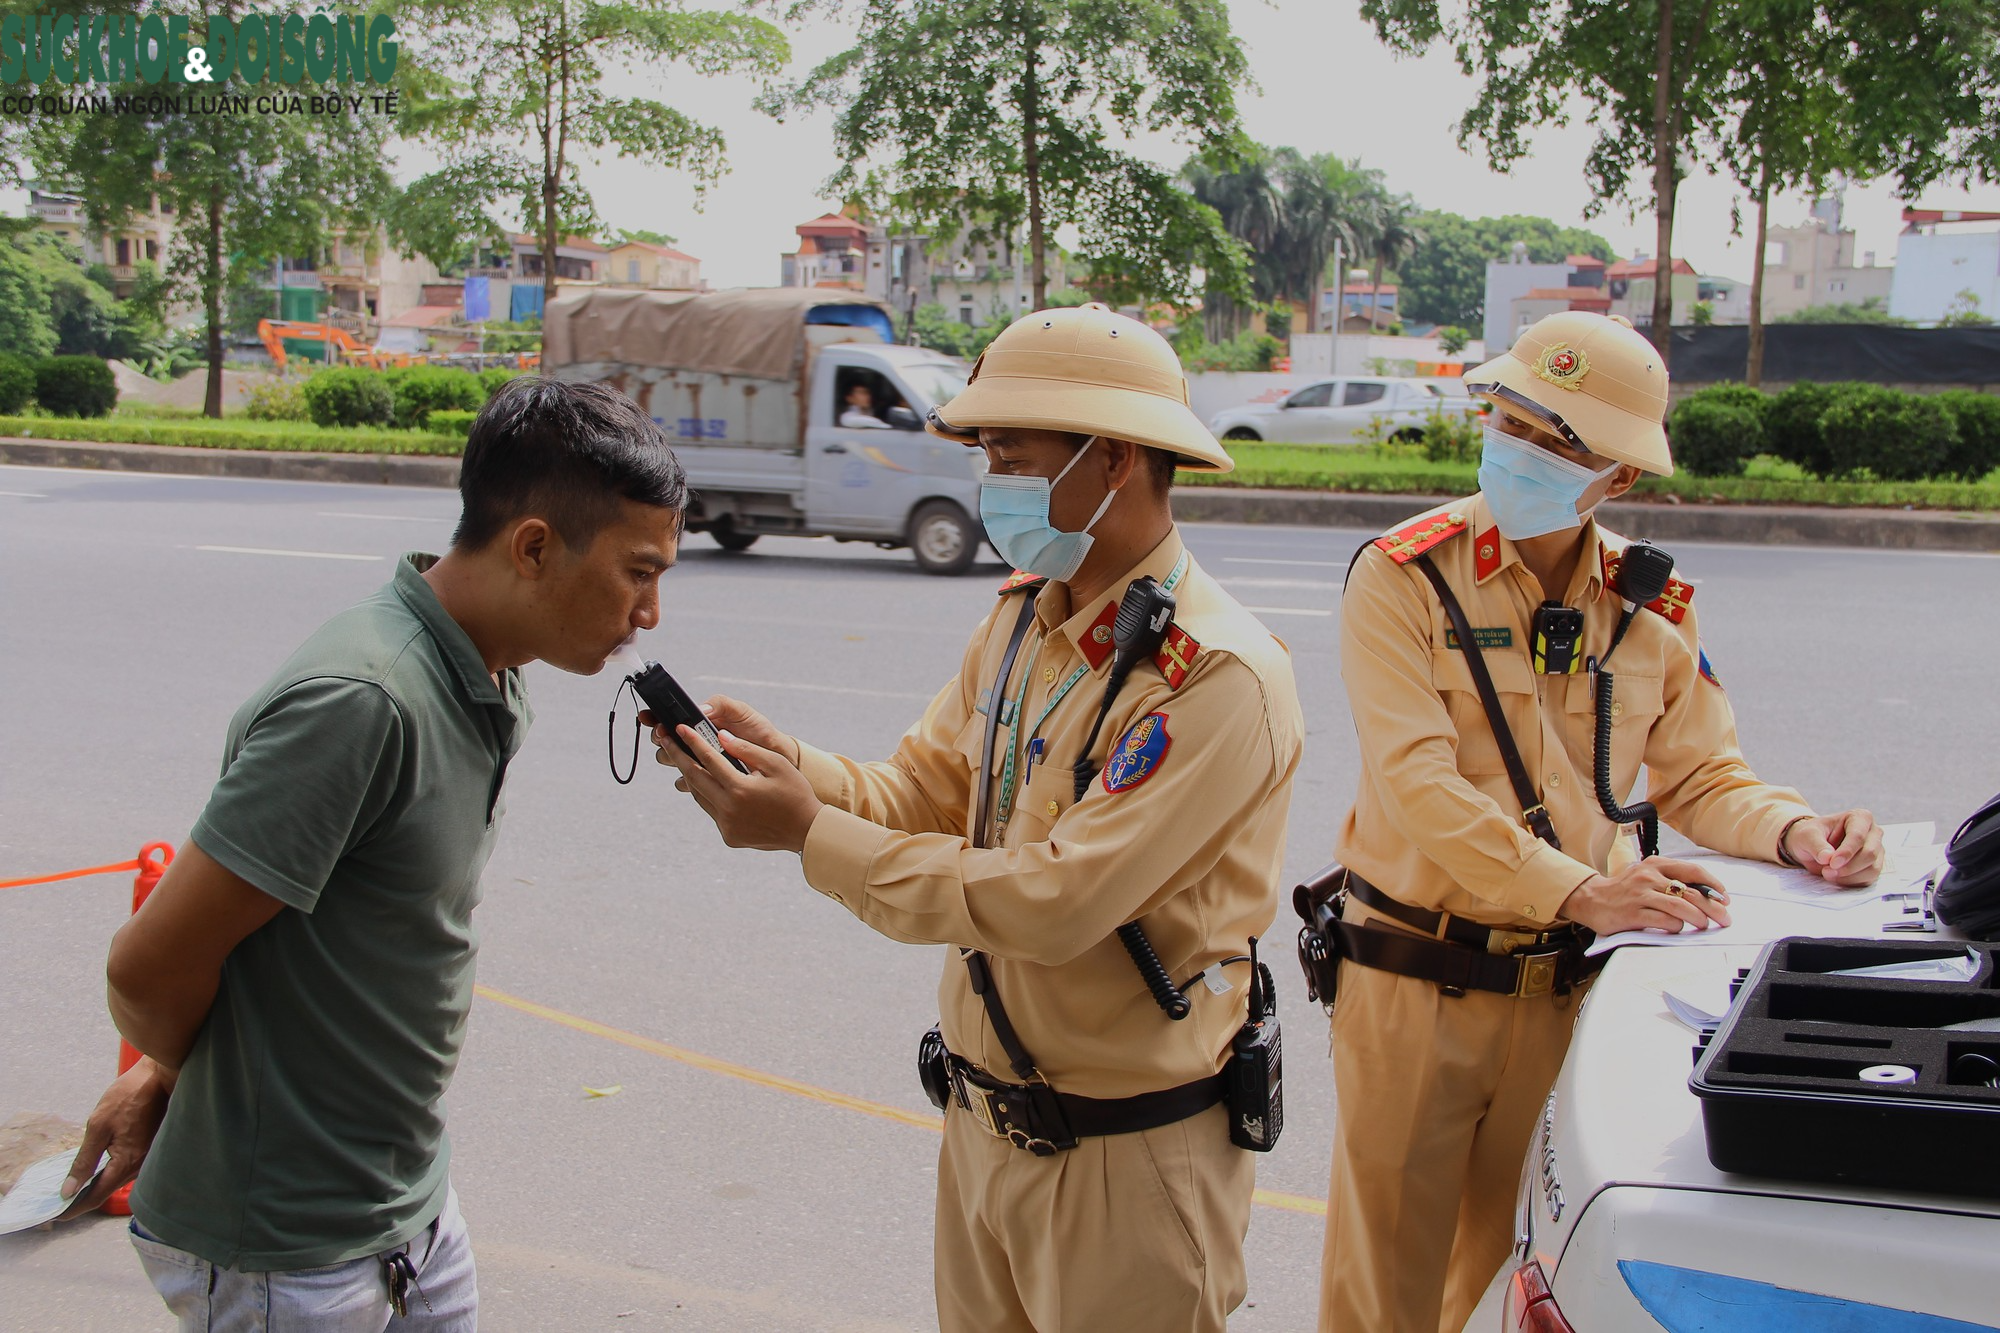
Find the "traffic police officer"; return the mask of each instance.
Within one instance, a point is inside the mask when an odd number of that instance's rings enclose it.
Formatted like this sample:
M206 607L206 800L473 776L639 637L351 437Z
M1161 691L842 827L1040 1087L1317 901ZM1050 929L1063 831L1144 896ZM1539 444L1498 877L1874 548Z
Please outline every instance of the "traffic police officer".
M1167 498L1174 467L1227 472L1232 461L1188 407L1185 378L1173 349L1147 326L1095 305L1030 314L999 336L975 366L969 388L930 420L932 432L986 451L981 511L994 546L1019 569L973 636L960 668L886 762L864 763L824 753L779 732L748 706L720 697L706 706L750 774L740 776L695 738L699 762L654 736L730 845L800 851L806 882L891 939L955 945L940 986L941 1033L956 1085L945 1123L936 1220L936 1294L942 1330L1219 1330L1246 1290L1243 1247L1254 1184L1253 1156L1232 1144L1217 1079L1246 1013L1248 943L1272 923L1303 725L1287 651L1186 552ZM1172 631L1117 695L1077 797L1073 772L1114 668L1113 625L1122 595L1149 575L1179 603ZM1136 921L1172 980L1190 985L1186 1021L1168 1021L1115 932ZM1053 1089L1075 1144L1047 1143L1022 1115L1036 1082Z
M1625 493L1644 471L1668 476L1667 374L1652 346L1622 319L1563 311L1525 330L1510 351L1466 375L1468 391L1491 402L1477 495L1436 509L1364 548L1345 585L1341 661L1363 759L1358 796L1339 833L1336 859L1350 871L1342 920L1399 937L1340 963L1331 1034L1338 1105L1321 1294L1321 1330L1414 1333L1460 1329L1510 1247L1512 1201L1531 1129L1564 1058L1586 969L1579 930L1693 929L1728 920L1726 901L1696 864L1639 854L1594 798L1592 676L1536 674L1529 639L1545 599L1583 612L1581 653L1604 654L1623 611L1618 573L1626 542L1589 517L1599 502ZM1631 792L1642 764L1658 814L1697 843L1726 854L1807 866L1841 886L1871 883L1881 866L1881 837L1865 810L1817 817L1797 793L1760 782L1739 751L1731 706L1700 644L1690 585L1677 580L1636 616L1617 653L1610 758L1615 792ZM1426 556L1461 603L1537 801L1525 812L1469 665L1419 557ZM1561 847L1535 836L1544 809Z

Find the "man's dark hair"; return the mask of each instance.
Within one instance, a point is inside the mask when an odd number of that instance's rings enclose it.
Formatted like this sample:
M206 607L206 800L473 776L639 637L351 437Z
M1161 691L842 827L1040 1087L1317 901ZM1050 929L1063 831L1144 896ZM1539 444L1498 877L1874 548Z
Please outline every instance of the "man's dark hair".
M525 376L506 382L485 404L470 428L459 480L463 511L452 545L470 550L482 549L521 517L544 517L571 549L585 550L600 530L617 517L620 499L683 512L687 501L687 478L663 431L630 397L606 385L565 382L539 376Z

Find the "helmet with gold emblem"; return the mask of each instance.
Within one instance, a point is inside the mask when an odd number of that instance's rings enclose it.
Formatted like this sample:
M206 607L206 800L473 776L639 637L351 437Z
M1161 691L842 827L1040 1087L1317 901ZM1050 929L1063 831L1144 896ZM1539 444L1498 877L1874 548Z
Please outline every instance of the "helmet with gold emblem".
M975 364L966 390L930 415L926 426L934 435L975 446L981 427L1063 431L1122 440L1175 454L1179 468L1220 472L1233 470L1233 460L1190 407L1187 380L1176 352L1158 332L1099 303L1045 310L1023 317L995 338Z
M1521 333L1509 351L1464 374L1466 392L1491 400L1499 409L1530 420L1594 454L1667 477L1674 471L1664 424L1668 403L1668 372L1656 348L1624 318L1583 311L1563 311L1546 316Z

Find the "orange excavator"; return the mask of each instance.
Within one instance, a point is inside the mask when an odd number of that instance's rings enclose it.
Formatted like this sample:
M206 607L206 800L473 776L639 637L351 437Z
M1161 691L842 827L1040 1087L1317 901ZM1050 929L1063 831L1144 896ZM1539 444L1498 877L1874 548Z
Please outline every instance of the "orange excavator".
M277 367L282 371L293 356L305 361L340 362L379 369L392 365L404 365L420 359L406 354L380 353L361 343L345 330L329 323L264 319L258 322L259 339Z
M338 326L320 322L263 319L258 322L258 336L277 368L283 371L292 357L307 361L354 365L376 370L428 363L433 359L425 353L392 351L366 346ZM539 367L540 356L537 352L515 355L517 367L524 370Z

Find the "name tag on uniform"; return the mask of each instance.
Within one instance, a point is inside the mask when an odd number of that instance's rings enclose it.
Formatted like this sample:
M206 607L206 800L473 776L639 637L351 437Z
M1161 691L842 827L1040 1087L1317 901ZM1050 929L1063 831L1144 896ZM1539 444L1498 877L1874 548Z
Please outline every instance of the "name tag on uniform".
M1514 645L1511 627L1473 627L1474 641L1480 649L1511 649ZM1460 650L1461 646L1456 630L1446 629L1446 647L1451 650Z

